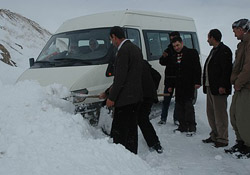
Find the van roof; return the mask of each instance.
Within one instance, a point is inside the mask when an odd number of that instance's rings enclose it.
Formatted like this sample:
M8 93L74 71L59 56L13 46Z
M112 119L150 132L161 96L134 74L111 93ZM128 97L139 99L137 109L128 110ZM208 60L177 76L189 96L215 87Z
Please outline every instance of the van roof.
M152 30L156 29L159 30L167 30L190 31L196 31L196 30L193 18L169 14L154 12L143 11L127 10L123 11L116 11L100 13L89 15L79 17L68 20L63 23L56 32L57 33L86 29L97 28L109 27L118 26L124 27L125 26L131 26L138 27L143 29Z

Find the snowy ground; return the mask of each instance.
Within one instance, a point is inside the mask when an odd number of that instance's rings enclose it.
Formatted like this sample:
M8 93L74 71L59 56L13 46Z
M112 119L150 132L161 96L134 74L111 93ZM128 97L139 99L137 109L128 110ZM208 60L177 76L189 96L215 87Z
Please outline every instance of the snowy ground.
M129 152L120 145L116 145L97 128L91 126L79 115L73 115L73 106L60 98L69 93L66 89L59 85L53 85L46 87L41 87L35 82L26 81L15 84L16 79L24 70L17 68L10 67L0 61L0 175L80 175L84 174L89 175L154 175L171 175L175 174L184 175L191 175L195 174L200 175L250 175L250 159L237 159L230 155L225 154L222 148L215 148L211 145L202 143L201 140L208 137L209 130L205 109L205 97L199 89L199 97L196 104L197 134L192 137L187 137L183 134L179 133L173 133L174 126L172 121L173 107L171 107L167 124L163 126L157 126L159 119L159 106L153 112L157 117L151 120L159 137L164 150L163 154L158 154L155 152L150 152L141 133L139 133L139 154L135 155ZM235 139L234 133L230 125L229 129L230 143L228 147L234 145ZM102 121L109 119L108 111L103 109L101 114L102 116ZM230 96L229 103L232 101Z

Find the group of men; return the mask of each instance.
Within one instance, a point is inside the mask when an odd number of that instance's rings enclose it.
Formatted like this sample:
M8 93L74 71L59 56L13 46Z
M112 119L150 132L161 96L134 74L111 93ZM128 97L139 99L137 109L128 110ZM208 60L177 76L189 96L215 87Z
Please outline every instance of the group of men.
M222 34L218 29L213 29L208 32L208 44L213 47L205 63L203 71L203 91L207 96L207 117L211 130L209 138L202 140L205 143L213 143L216 148L228 146L228 125L227 98L231 93L233 84L234 92L230 109L230 117L232 125L236 135L236 145L224 151L228 153L239 153L240 156L245 155L250 159L250 122L248 102L250 101L250 23L248 19L241 19L233 23L232 27L235 35L240 42L237 47L234 64L232 64L232 53L229 47L221 42ZM125 38L124 30L120 27L116 26L110 30L110 38L114 46L118 48L114 65L114 78L112 86L104 93L99 96L102 98L107 98L106 107L114 107L114 113L111 133L114 143L119 143L132 152L137 154L138 141L137 126L139 126L148 145L159 153L163 151L160 142L152 125L149 120L149 115L154 101L157 100L156 86L150 72L150 65L143 58L141 50L135 45ZM191 133L196 133L196 127L195 112L193 104L194 90L201 87L201 66L198 52L194 49L188 48L184 45L179 32L172 32L170 35L171 43L165 51L160 59L160 64L166 66L165 73L165 83L164 93L171 95L164 97L160 125L165 124L167 117L169 105L174 91L175 91L175 99L174 122L178 127L175 131Z
M230 118L236 137L236 143L233 147L224 150L227 153L234 154L239 158L243 157L250 158L250 130L249 126L250 122L250 111L249 107L250 97L250 21L247 19L241 19L232 23L232 28L235 36L240 42L237 46L234 63L232 65L232 53L229 47L228 47L221 42L222 33L217 29L211 30L208 34L208 44L213 47L204 65L203 80L203 90L206 95L207 93L207 117L211 130L209 138L202 140L205 143L213 143L216 148L228 146L228 123L227 102L227 98L231 93L233 84L234 92L230 109Z

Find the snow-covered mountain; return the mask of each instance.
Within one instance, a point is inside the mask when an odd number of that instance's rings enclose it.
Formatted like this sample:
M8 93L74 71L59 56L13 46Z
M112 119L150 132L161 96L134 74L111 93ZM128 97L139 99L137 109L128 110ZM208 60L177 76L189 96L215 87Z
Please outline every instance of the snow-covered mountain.
M35 22L19 14L10 11L5 9L0 9L0 59L12 65L15 65L19 67L27 68L28 66L28 59L32 57L36 58L43 47L52 34L48 31ZM35 53L31 56L30 53ZM25 58L27 61L23 61Z

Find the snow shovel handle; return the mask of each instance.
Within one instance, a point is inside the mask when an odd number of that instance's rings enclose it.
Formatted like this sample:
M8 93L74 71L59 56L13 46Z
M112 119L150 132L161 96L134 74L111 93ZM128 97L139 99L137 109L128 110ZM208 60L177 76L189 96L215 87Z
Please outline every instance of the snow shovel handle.
M70 96L67 97L61 98L65 100L69 100L71 96L72 97L76 97L89 98L99 98L99 95L94 95L82 94L78 93L74 93ZM157 94L157 96L164 96L162 97L166 96L170 96L170 94L168 93L163 93L161 94Z
M157 96L170 96L170 93L163 93L161 94L157 94Z

